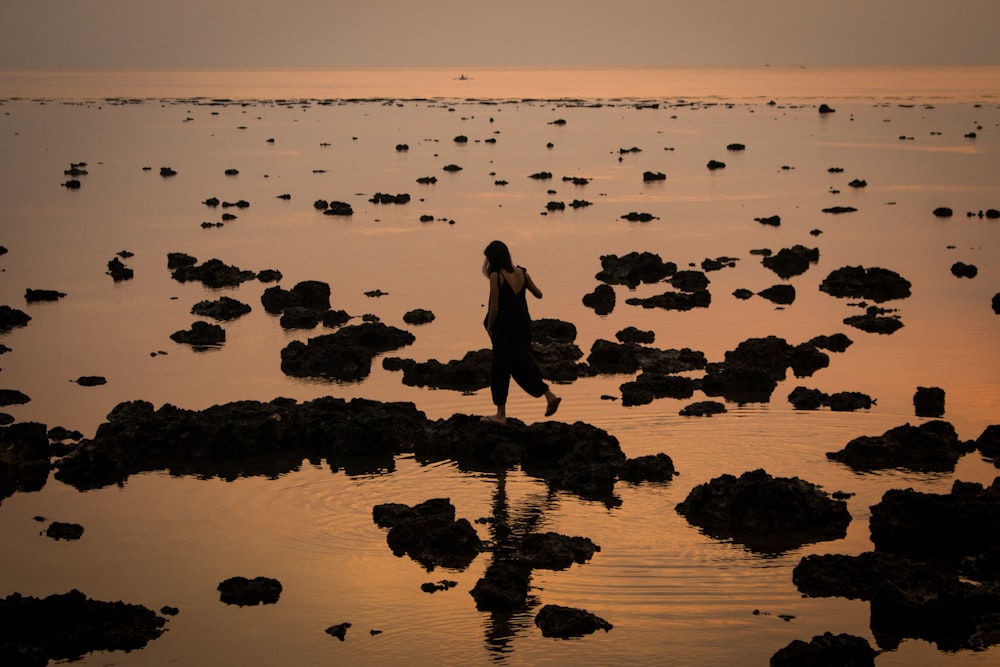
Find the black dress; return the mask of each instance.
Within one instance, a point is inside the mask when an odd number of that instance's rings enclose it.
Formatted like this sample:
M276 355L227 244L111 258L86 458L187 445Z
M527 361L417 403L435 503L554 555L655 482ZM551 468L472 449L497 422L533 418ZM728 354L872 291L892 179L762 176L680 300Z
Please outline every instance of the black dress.
M525 392L534 397L542 397L550 387L543 381L541 370L531 350L531 321L526 298L526 287L522 286L521 291L516 294L501 272L497 271L500 287L498 311L491 334L493 348L491 386L492 399L495 405L504 405L507 400L511 377ZM527 279L527 271L519 266L524 273Z

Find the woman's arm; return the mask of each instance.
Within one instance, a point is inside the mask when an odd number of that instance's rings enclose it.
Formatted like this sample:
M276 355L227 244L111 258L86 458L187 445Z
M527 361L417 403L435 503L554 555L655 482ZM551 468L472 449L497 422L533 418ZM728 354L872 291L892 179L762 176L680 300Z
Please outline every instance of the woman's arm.
M489 275L490 289L486 327L488 332L492 337L492 329L498 315L499 307L499 290L500 286L499 277L499 273L495 272Z
M528 291L537 298L540 299L542 298L543 294L539 287L536 285L528 273L527 270L522 267L522 271L524 272L525 282L525 286Z

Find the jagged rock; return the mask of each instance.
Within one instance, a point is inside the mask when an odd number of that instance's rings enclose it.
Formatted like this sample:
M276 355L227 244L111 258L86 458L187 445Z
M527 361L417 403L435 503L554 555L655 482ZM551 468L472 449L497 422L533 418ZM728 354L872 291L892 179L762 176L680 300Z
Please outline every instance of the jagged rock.
M370 373L372 359L379 353L394 350L413 343L416 338L409 332L377 322L366 322L361 324L343 327L335 332L309 339L307 343L292 341L281 352L281 368L285 374L300 377L322 377L346 381L363 379Z
M864 638L842 633L837 635L827 632L822 635L815 636L808 642L796 639L775 653L770 660L770 667L875 667L875 658L878 654Z
M762 264L773 271L780 277L785 279L805 273L811 264L819 262L819 248L810 248L800 245L796 245L790 248L783 248L773 255L767 256L762 259Z
M84 528L81 524L61 522L56 521L50 524L46 530L46 536L57 540L77 540L81 538L84 532Z
M203 317L209 317L221 321L228 321L236 319L248 313L253 309L249 305L227 296L222 296L218 299L213 301L205 300L198 302L192 306L191 313Z
M818 487L798 478L773 478L763 470L755 470L736 477L726 474L694 487L683 502L675 507L691 524L701 527L708 535L721 539L730 538L756 551L776 552L819 541L843 538L851 518L845 501L833 499Z
M854 411L860 409L869 409L875 404L875 400L866 394L854 391L842 391L833 393L828 397L826 402L832 411L837 412L841 412Z
M649 213L632 211L619 217L630 222L648 222L659 219L659 218Z
M796 296L796 292L794 286L787 284L778 284L763 290L757 293L759 296L779 305L789 305L793 303Z
M605 284L600 284L595 288L593 292L586 294L582 299L582 305L594 309L596 315L605 315L609 314L613 311L616 304L616 295L613 288L609 285Z
M131 651L141 649L164 632L165 619L152 610L139 605L118 602L108 602L89 599L81 592L75 589L67 593L51 595L40 599L15 593L0 600L0 656L7 665L45 665L51 662L76 661L93 651Z
M977 483L954 481L950 494L935 494L916 491L912 489L891 489L884 494L880 502L873 506L870 520L871 538L877 550L891 551L914 557L966 556L979 554L992 547L1000 545L1000 477L986 488Z
M872 313L867 313L863 315L849 316L842 321L848 325L869 333L874 333L882 335L888 335L895 332L904 326L898 316L885 316Z
M282 589L281 583L276 579L260 576L250 579L240 576L236 576L225 580L218 584L217 589L220 593L220 601L229 604L241 606L254 606L262 604L274 604L278 602Z
M610 285L625 285L629 287L635 287L641 283L650 284L660 282L676 273L678 268L674 262L664 262L658 254L647 252L631 252L621 257L614 255L605 255L600 258L602 270L595 275L596 279Z
M630 305L638 305L644 308L662 308L668 310L686 311L696 308L708 308L711 303L711 295L709 291L704 290L692 293L680 292L666 292L662 294L645 298L630 298L625 301Z
M770 226L778 227L781 223L781 219L780 215L774 215L770 216L760 217L754 218L755 221L765 225Z
M612 624L588 611L580 609L550 604L546 604L537 614L534 621L545 637L554 637L565 638L582 636L600 630L608 631L614 628Z
M710 283L710 281L703 271L684 270L675 272L669 279L668 282L677 289L687 293L697 293L704 292Z
M831 272L822 282L819 289L835 297L864 298L879 302L910 297L911 283L897 273L887 269L875 267L867 269L861 266L843 267Z
M32 289L28 288L25 293L25 299L27 303L42 302L53 302L65 297L66 294L55 290L41 289Z
M326 628L325 632L341 641L345 641L347 630L353 625L347 621L342 623L336 624Z
M973 449L973 445L959 440L952 424L942 421L930 421L916 427L906 424L888 430L881 436L861 436L853 439L840 451L826 453L828 459L840 462L859 470L873 470L891 468L901 468L925 472L936 471L943 472L952 471L959 458Z
M18 390L0 389L0 406L18 405L30 402L30 397Z
M590 560L596 552L600 552L600 547L593 543L589 538L576 536L572 537L563 535L553 532L530 533L524 537L517 554L520 561L535 569L543 569L560 570L568 568L574 563L583 564Z
M178 343L187 344L196 348L215 347L223 344L226 339L226 335L225 331L221 326L202 321L194 321L189 330L180 330L170 335L171 339Z
M653 455L646 455L628 459L622 464L619 476L621 480L634 483L647 481L652 482L660 482L669 481L678 474L670 457L664 453L660 453Z
M403 321L408 324L415 325L427 324L435 320L435 314L427 309L417 309L411 310L403 315Z
M186 267L191 267L197 264L197 259L189 254L178 252L171 252L167 254L167 266L169 270L174 270Z
M102 376L80 376L75 382L81 386L88 387L101 386L107 384L106 378Z
M455 519L455 508L447 498L434 498L410 507L402 504L390 504L376 505L373 509L373 520L380 528L389 528L386 541L395 556L408 555L429 570L437 566L464 570L483 549L483 544L475 530L466 518Z
M996 466L1000 468L1000 425L991 425L986 427L983 432L975 442L976 448L984 457L993 459Z
M495 560L487 568L483 576L477 582L470 593L474 597L478 611L498 611L505 612L525 608L530 581L531 568L523 564Z
M956 262L951 267L951 272L955 277L972 279L978 275L978 268L974 265L966 264L962 262Z
M634 373L641 369L656 373L676 373L704 368L707 362L703 353L688 348L663 350L634 343L616 343L602 339L596 339L586 360L593 372L600 374Z
M221 260L212 258L200 265L183 264L174 269L171 275L173 279L183 283L192 281L201 282L208 288L236 287L244 282L255 279L256 275L253 271L244 271L235 266L226 265Z
M849 337L842 333L838 333L829 336L825 335L815 337L808 342L816 348L825 349L834 352L843 352L854 343Z
M921 417L938 418L944 415L945 411L945 391L938 387L918 387L913 398L913 402L916 416Z
M13 308L6 305L0 305L0 332L8 332L14 328L26 326L30 322L31 317L19 309Z
M126 266L119 258L115 257L107 263L108 270L107 272L112 278L114 282L119 282L132 279L134 276L134 270Z
M278 314L289 308L294 307L306 308L321 311L326 311L330 309L330 298L331 290L327 283L319 281L309 280L297 283L290 291L278 286L268 287L261 296L261 301L267 313Z
M725 405L716 401L701 401L686 406L679 411L679 416L694 416L698 417L707 416L712 416L716 414L721 414L727 412Z

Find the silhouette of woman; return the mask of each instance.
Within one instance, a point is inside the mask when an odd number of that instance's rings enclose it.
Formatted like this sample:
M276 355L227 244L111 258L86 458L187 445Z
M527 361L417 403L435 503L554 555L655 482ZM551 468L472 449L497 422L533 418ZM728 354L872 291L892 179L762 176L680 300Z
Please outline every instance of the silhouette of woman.
M506 405L511 377L529 396L546 398L545 416L551 416L556 412L561 401L543 380L540 369L531 349L531 321L526 298L527 291L540 300L542 292L524 268L513 264L508 247L502 241L492 241L484 251L483 273L490 281L489 305L484 325L492 340L491 393L497 413L482 418L482 422L506 426Z

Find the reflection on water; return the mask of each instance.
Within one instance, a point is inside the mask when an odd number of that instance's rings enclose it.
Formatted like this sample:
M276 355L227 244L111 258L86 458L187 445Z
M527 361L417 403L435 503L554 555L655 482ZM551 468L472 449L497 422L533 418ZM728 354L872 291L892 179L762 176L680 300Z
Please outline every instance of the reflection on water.
M627 101L568 105L555 102L442 100L341 103L158 101L135 103L6 101L0 109L0 216L3 220L0 301L29 313L31 324L2 335L0 386L28 393L31 403L3 408L17 419L76 428L91 436L117 402L136 399L194 409L241 399L340 397L412 401L432 419L488 410L489 396L409 387L376 360L367 380L342 384L291 378L280 372L280 349L322 332L286 330L260 306L261 282L219 291L170 279L165 254L183 252L252 270L279 269L286 288L306 279L330 283L332 306L357 316L370 313L417 336L399 356L446 361L487 345L481 326L487 286L479 274L482 248L502 237L546 292L532 314L574 322L582 350L630 325L656 333L655 347L697 349L715 362L745 338L777 334L795 345L822 334L846 333L855 343L812 377L781 380L769 403L728 404L726 414L700 419L677 415L688 401L666 398L633 409L621 406L619 386L635 376L598 376L560 387L562 422L585 421L613 434L629 456L668 452L681 475L665 484L618 484L612 506L553 491L518 469L480 472L403 457L360 468L347 461L283 461L267 475L222 481L153 472L132 477L122 486L81 493L51 479L40 492L14 494L0 505L0 594L44 595L78 588L91 597L181 608L165 635L138 653L88 656L83 664L336 662L505 665L643 663L761 664L786 643L829 631L871 638L866 603L800 597L790 572L804 554L869 551L868 510L892 487L947 492L955 479L989 483L997 471L972 453L951 474L857 473L825 458L852 438L914 422L912 396L917 386L941 386L947 393L946 417L967 440L999 420L998 319L989 301L1000 288L1000 224L964 214L1000 206L997 102L960 95L928 105L859 101L885 84L874 77L823 117L812 106L741 95L738 103L637 108ZM499 549L530 530L586 536L602 547L590 562L561 571L534 570L529 608L506 617L478 612L469 592L492 558L484 553L463 571L431 571L392 555L370 512L379 502L417 503L445 496ZM766 557L704 535L673 510L697 483L758 468L851 493L848 536ZM735 266L710 273L711 307L684 312L628 306L626 298L659 294L663 285L617 286L617 306L601 317L580 302L596 285L601 255L654 251L683 268L721 255L736 258ZM842 324L859 309L816 289L829 271L855 265L890 267L912 282L912 298L891 302L905 326L890 336L867 334ZM252 313L228 323L222 349L200 354L169 340L170 333L191 327L193 303L225 294L252 305ZM738 287L756 292L783 282L749 250L797 245L819 248L819 262L791 280L797 299L781 309L760 297L735 299ZM614 623L614 630L571 641L545 640L532 623L539 604L583 607ZM279 605L234 609L218 602L215 585L233 575L276 577L285 586ZM861 391L878 399L870 412L796 412L785 398L798 384L828 392ZM940 654L924 642L908 641L878 664L985 664L996 652ZM55 542L40 536L36 515L86 526L79 542ZM136 278L116 284L104 273L108 260L125 248ZM528 423L543 418L535 401L515 391L507 410ZM252 203L218 228L221 213L201 203L210 197ZM312 208L319 199L351 201L355 216L336 220ZM57 303L24 304L28 287L68 293ZM405 326L401 316L416 307L435 312L432 324ZM63 188L65 168L86 161L79 191ZM412 194L406 205L372 204L375 192ZM976 279L956 279L948 269L957 260L979 267ZM353 624L344 643L332 640L322 629L345 620ZM586 198L592 206L551 212L546 203ZM419 584L445 578L460 584L428 595ZM71 381L83 375L106 375L107 385L85 388ZM821 210L832 205L853 205L857 212L832 217ZM649 224L621 220L631 210L655 215ZM755 223L754 218L781 215L779 228ZM665 181L642 182L646 170L666 173ZM951 220L931 215L939 205L955 209ZM527 178L540 170L555 175L549 182ZM726 161L725 170L707 170L709 159ZM795 76L773 79L796 91Z

